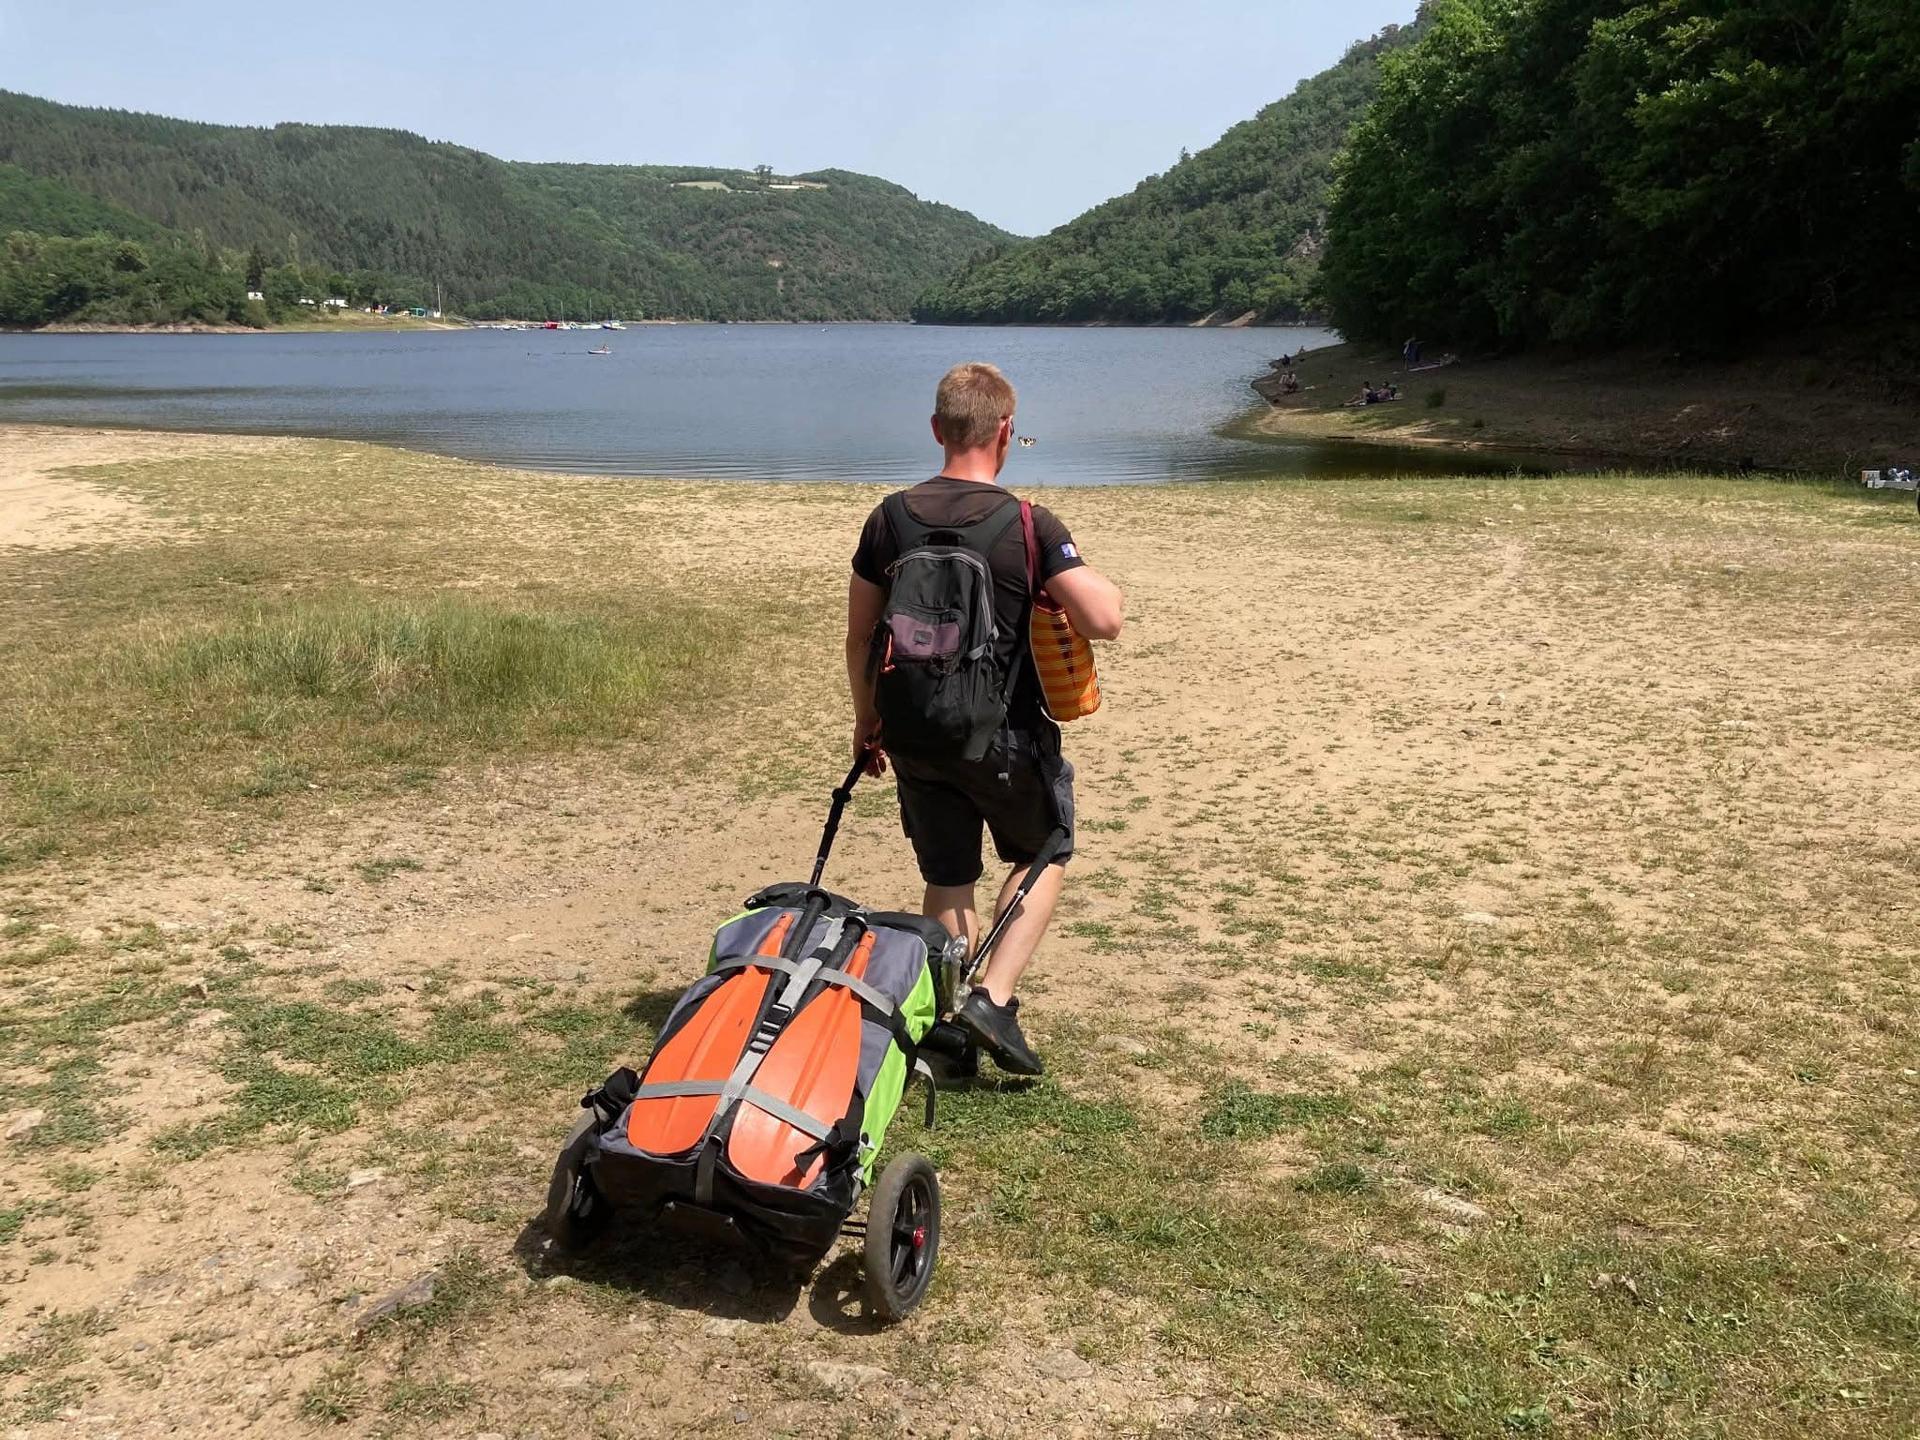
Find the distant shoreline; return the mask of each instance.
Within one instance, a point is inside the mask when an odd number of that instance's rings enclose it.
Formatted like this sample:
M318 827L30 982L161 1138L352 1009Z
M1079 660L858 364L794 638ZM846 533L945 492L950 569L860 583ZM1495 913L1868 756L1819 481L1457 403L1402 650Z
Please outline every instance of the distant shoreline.
M508 330L520 333L546 333L544 323L504 320L461 322L417 320L409 323L383 324L323 322L258 327L200 322L135 325L57 322L42 326L0 325L0 334L39 335L224 335L325 334L358 335L380 333L467 332L477 330ZM783 326L912 325L911 320L764 320L646 319L621 322L624 330L680 326ZM580 323L572 334L612 334L599 324Z
M0 334L112 334L116 335L145 334L238 335L411 333L468 329L467 325L423 320L400 324L318 322L309 324L270 325L261 327L203 322L182 322L146 325L105 324L85 322L55 322L42 326L0 325Z

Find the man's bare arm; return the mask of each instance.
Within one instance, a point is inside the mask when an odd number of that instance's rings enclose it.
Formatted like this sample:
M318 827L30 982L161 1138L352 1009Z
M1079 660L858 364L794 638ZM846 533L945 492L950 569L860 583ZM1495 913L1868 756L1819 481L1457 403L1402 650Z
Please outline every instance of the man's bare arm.
M1089 639L1110 640L1119 637L1124 622L1124 602L1122 593L1114 583L1092 567L1084 565L1058 573L1046 582L1045 592L1062 607L1078 632Z
M879 732L879 719L873 696L873 678L869 669L872 634L881 614L885 598L884 589L855 574L850 579L848 597L848 615L845 650L849 687L854 709L853 753L857 756L874 743Z

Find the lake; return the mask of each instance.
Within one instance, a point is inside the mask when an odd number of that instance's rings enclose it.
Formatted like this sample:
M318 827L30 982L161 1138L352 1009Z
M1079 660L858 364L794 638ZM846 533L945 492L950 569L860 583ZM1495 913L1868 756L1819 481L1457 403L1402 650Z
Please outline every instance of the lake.
M1338 343L1326 330L731 325L647 325L620 332L464 331L230 335L0 335L0 420L301 435L384 442L494 463L560 471L790 480L904 481L934 472L940 460L926 425L937 378L956 361L986 358L1002 366L1019 390L1019 430L1037 443L1015 451L1006 476L1013 485L1132 483L1286 475L1336 476L1507 468L1512 463L1320 441L1230 439L1220 428L1262 403L1247 386L1274 355ZM586 353L606 341L610 356Z

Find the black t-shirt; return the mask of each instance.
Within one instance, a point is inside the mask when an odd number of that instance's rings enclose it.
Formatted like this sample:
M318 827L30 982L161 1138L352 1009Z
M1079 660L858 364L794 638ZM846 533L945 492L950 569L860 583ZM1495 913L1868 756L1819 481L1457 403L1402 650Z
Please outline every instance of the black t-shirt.
M1023 530L1016 515L986 555L993 576L997 639L996 658L1003 674L1013 674L1015 658L1026 649L1029 574ZM1001 506L1017 506L1018 501L999 485L937 476L904 492L906 508L914 520L929 526L963 528L985 520ZM887 572L902 552L882 505L875 508L864 525L852 563L854 574L884 589L888 583ZM1032 514L1041 584L1061 573L1085 564L1064 524L1046 508L1035 503ZM1024 726L1036 715L1039 697L1028 665L1022 665L1009 692L1009 719L1015 726Z

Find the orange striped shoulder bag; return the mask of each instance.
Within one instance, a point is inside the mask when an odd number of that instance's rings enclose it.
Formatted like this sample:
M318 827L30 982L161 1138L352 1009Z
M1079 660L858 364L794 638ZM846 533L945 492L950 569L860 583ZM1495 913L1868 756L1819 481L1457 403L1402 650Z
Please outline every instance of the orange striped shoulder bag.
M1021 500L1021 517L1028 565L1031 602L1029 627L1031 652L1042 689L1043 703L1049 716L1061 724L1093 714L1100 706L1101 696L1090 642L1076 631L1064 610L1044 593L1041 583L1038 551L1030 502Z

